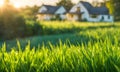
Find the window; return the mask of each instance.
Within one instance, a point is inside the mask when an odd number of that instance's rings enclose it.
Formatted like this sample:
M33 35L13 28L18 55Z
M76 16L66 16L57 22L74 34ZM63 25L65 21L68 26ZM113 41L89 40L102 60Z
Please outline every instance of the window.
M101 19L101 21L104 21L104 16L102 16Z
M104 20L104 16L102 16L101 19Z
M110 15L108 15L108 19L110 19Z
M90 15L91 18L97 18L99 16L97 15Z

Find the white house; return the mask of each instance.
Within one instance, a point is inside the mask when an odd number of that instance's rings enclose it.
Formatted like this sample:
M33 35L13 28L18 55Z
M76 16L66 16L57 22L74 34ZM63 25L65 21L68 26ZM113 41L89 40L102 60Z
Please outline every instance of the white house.
M113 16L109 14L109 9L105 6L97 7L93 7L90 3L82 1L81 0L78 4L74 5L71 9L67 14L67 20L71 20L74 21L78 20L82 21L97 22L103 21L104 22L113 22Z
M37 20L49 20L58 18L63 19L67 18L66 17L65 12L66 14L66 9L62 6L54 6L46 5L42 5L38 12L37 16Z

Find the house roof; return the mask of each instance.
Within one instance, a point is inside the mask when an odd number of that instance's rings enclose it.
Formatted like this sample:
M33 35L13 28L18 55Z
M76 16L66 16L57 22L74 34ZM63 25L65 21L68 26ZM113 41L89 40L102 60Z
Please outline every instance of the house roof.
M82 1L80 1L85 7L88 11L90 15L91 14L97 14L108 15L109 13L109 11L107 7L106 6L98 7L93 7L90 3Z
M40 13L47 14L53 14L62 6L56 6L46 5L42 5L48 9L45 11L40 12Z
M83 12L78 13L80 12L67 12L70 14L83 14Z

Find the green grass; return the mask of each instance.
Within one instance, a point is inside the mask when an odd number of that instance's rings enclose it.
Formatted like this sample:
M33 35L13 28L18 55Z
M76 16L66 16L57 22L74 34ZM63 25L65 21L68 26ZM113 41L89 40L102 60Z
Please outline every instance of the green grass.
M109 27L104 27L102 28L98 26L100 25L96 26L95 30L92 26L87 26L90 28L85 28L85 30L79 30L78 32L72 33L59 34L42 36L37 36L21 39L19 39L7 41L5 42L7 46L7 50L9 50L14 47L16 48L17 46L17 41L20 41L20 43L23 50L24 48L28 42L29 40L31 43L32 48L33 46L38 47L39 44L40 46L44 44L47 45L48 45L50 41L53 45L57 45L59 42L60 39L62 42L63 43L67 42L65 41L70 41L71 43L75 45L85 43L87 44L89 41L93 41L94 42L100 39L104 40L104 38L105 40L107 36L111 38L111 40L114 40L114 36L115 37L119 38L117 39L120 40L120 27L116 25L115 26L111 26L111 25L111 24L107 26ZM1 46L4 42L1 42L0 45ZM93 24L92 24L90 25L95 25Z
M0 55L0 71L3 72L120 72L120 28L119 23L114 25L109 24L105 25L104 24L106 23L100 23L100 25L93 26L95 25L91 23L88 23L88 25L84 23L78 26L77 25L79 24L75 23L74 25L79 28L85 28L83 29L73 33L69 33L54 35L41 36L29 37L29 38L13 40L4 42L1 42ZM49 24L52 26L46 25L47 26L52 28L50 29L54 29L54 27L59 27L64 29L64 27L66 27L66 29L71 26L72 27L71 25L67 24L67 26L65 26L61 27L61 24L60 26L59 23L55 25ZM56 23L58 22L54 22L52 23ZM51 23L53 22L48 22Z
M113 23L115 24L111 23L106 23L108 22L104 23L106 22L100 23L96 23L92 22L94 23L90 22L92 23L84 22L72 22L64 21L66 22L62 21L64 22L60 21L62 22L54 21L52 21L48 22L44 21L39 23L41 27L41 29L37 31L40 31L38 33L41 35L51 35L55 34L53 35L57 34L56 35L60 34L73 33L77 33L81 31L90 30L94 30L99 28L103 29L104 28L109 28L114 26L115 27L120 27L120 24L118 23ZM40 28L35 28L38 29Z
M38 47L36 51L35 48L30 49L30 44L29 44L26 46L24 51L21 51L21 48L18 42L18 46L19 50L17 51L13 49L12 50L11 52L6 52L5 45L3 45L1 50L0 51L0 71L3 72L120 72L120 47L116 37L116 40L114 44L112 43L111 39L107 38L103 41L104 40L100 40L94 43L94 45L90 40L88 44L76 45L74 45L70 43L69 47L68 44L60 42L59 45L55 46L51 44L48 45L50 46L49 48L46 46Z
M120 28L120 24L116 22L117 23L110 23L104 22L100 23L102 22L98 23L90 22L91 23L85 22L79 22L65 21L48 21L34 22L28 21L27 26L26 36L27 34L29 36L38 35L36 36L41 35L39 36L52 35L64 34L69 33L77 33L81 31L89 30L93 30L94 28L94 30L99 28L103 29L103 28L118 27Z

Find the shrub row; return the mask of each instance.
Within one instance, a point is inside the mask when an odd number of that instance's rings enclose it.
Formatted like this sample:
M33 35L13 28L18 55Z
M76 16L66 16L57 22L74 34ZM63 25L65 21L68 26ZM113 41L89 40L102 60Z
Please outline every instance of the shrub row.
M64 22L60 21L46 21L48 22L44 21L39 22L33 21L27 21L26 24L27 29L26 34L29 36L38 35L42 35L40 36L45 35L51 35L62 34L66 33L70 34L73 33L77 33L81 31L91 30L95 30L101 28L101 29L114 27L118 27L120 26L116 26L109 23L105 25L105 23L94 23L82 22L84 23L76 22L70 22L62 21Z

